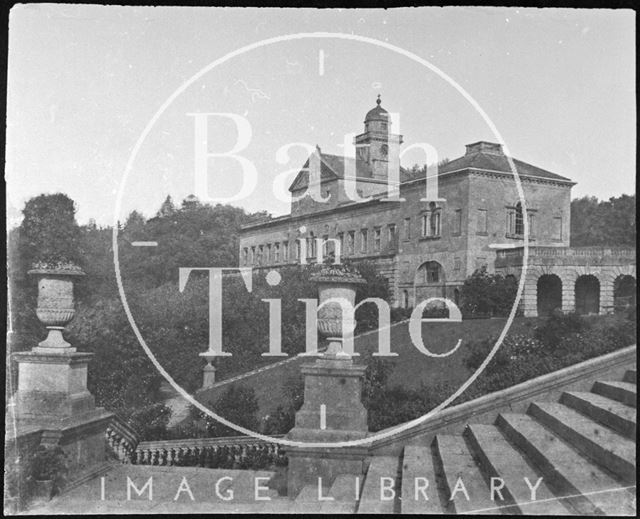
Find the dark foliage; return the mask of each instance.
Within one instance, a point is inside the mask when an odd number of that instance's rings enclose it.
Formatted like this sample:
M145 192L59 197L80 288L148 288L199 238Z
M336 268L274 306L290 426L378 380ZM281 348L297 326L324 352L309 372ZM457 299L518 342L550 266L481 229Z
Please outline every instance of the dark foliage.
M470 317L479 315L486 316L507 316L512 309L517 291L517 280L511 276L504 276L500 274L491 274L487 272L486 265L475 271L470 277L465 280L461 293L462 302L461 309L463 316Z
M624 194L618 197L612 197L607 201L600 201L595 197L585 197L572 200L571 205L571 246L619 246L636 247L636 196Z

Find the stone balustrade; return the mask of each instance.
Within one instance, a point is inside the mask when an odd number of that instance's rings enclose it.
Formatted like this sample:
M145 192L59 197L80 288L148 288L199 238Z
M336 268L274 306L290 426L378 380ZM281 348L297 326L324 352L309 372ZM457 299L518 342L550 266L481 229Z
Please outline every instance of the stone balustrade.
M270 466L287 464L284 452L280 445L245 436L231 437L187 439L140 442L131 457L132 463L140 465L189 466L195 466L211 468L251 468L256 469ZM274 436L278 438L283 436Z
M130 463L134 453L139 443L139 437L135 430L120 418L115 415L109 423L105 433L107 444L112 453L123 463Z
M577 258L586 257L601 258L605 257L618 258L631 258L635 259L635 250L628 248L594 247L543 247L529 246L529 258L542 257L570 257ZM504 249L496 251L498 260L505 260L511 258L522 258L524 255L524 247L509 249Z

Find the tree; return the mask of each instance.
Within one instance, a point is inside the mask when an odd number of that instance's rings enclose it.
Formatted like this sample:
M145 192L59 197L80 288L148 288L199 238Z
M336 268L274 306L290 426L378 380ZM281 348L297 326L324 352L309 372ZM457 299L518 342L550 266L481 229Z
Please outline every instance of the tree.
M166 199L165 199L156 215L158 217L166 217L170 216L174 214L176 210L175 206L170 195L167 195Z
M51 195L40 195L28 200L23 211L24 218L21 224L19 233L20 239L20 260L24 267L30 268L33 263L40 262L50 264L73 263L79 265L82 261L79 246L80 229L75 220L75 202L62 192Z
M618 197L612 197L607 201L600 201L595 197L585 197L574 199L571 203L571 246L624 246L635 247L636 241L636 218L635 195L628 195L624 194Z

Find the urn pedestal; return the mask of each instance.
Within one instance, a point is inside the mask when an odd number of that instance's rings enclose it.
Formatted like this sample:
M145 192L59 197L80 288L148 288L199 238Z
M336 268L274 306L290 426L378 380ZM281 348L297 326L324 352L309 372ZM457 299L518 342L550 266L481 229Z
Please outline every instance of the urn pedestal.
M18 365L18 386L9 403L8 420L12 423L7 432L7 442L16 442L16 449L20 449L21 438L32 431L40 430L40 444L48 446L60 445L64 449L69 461L69 482L107 469L105 431L113 414L95 406L95 400L87 388L88 362L94 357L92 353L76 351L62 336L63 327L74 317L73 279L84 274L78 269L70 272L57 270L38 270L28 272L37 276L39 289L37 315L49 331L47 338L29 351L15 353L11 356Z
M350 351L345 351L343 338L353 333L356 323L351 312L344 316L341 304L332 300L340 300L352 308L355 302L356 286L365 282L358 274L348 270L325 267L313 278L319 285L318 332L329 340L328 349L313 363L303 364L301 371L305 379L304 403L296 415L294 428L286 435L289 440L307 443L335 443L363 439L368 435L367 412L361 401L362 387L366 366L354 364ZM307 485L322 485L327 490L339 474L363 475L367 448L362 446L348 447L312 447L300 446L287 448L288 463L288 494L292 499Z

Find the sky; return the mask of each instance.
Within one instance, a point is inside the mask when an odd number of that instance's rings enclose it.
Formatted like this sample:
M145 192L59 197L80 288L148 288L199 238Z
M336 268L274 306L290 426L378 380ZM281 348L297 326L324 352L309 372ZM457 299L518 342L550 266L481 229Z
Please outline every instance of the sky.
M337 37L290 39L262 46L230 58L190 81L206 67L235 50L266 39L299 33L329 32L373 38L425 59L462 87L490 118L513 157L575 180L572 197L592 195L602 199L635 192L635 19L631 10L430 7L378 10L139 7L31 4L15 6L10 13L8 71L6 169L8 226L18 224L25 201L41 193L65 192L77 203L77 222L110 225L134 209L152 217L168 193L178 202L194 192L222 200L236 195L246 178L237 159L213 157L207 161L207 192L196 186L199 153L223 153L236 147L243 160L255 166L257 182L245 198L230 203L251 211L266 210L276 215L288 213L288 203L275 197L274 180L286 186L309 155L306 146L320 146L323 152L342 154L345 135L362 132L364 116L380 93L383 107L398 115L394 129L404 136L404 146L427 142L441 159L462 156L466 143L498 139L471 103L439 74L400 53L374 44ZM426 162L421 150L415 149L402 157L403 166ZM206 121L207 138L198 140L197 121ZM249 126L251 137L240 143L241 124ZM133 161L132 153L147 126L148 130ZM122 185L121 210L116 214L116 198ZM131 160L131 168L123 184L125 169ZM166 109L148 126L164 104ZM233 115L193 116L204 113Z

